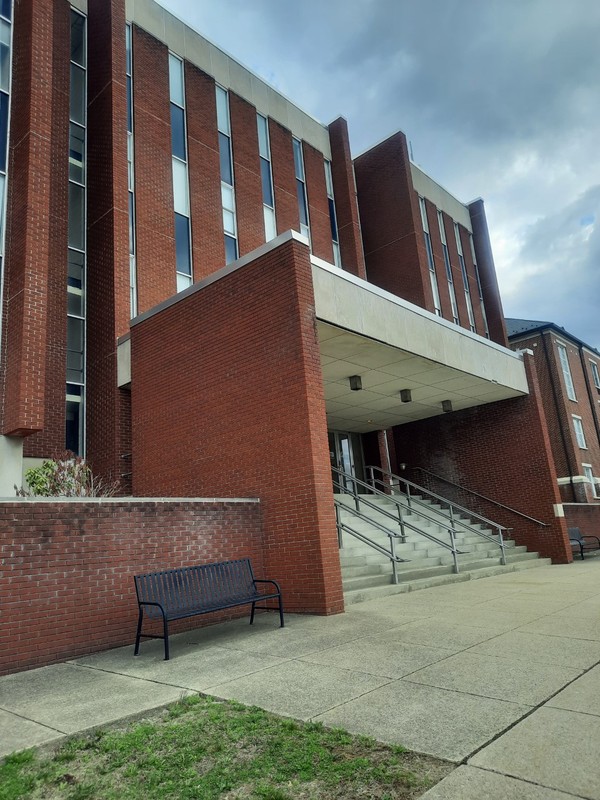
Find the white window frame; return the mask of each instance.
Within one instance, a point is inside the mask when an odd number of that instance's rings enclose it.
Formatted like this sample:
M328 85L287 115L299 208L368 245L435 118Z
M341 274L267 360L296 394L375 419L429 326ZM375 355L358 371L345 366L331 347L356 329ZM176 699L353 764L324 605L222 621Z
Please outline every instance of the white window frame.
M583 422L581 417L577 415L572 415L573 425L578 446L582 449L587 449L587 445L583 426Z
M594 384L596 388L600 389L600 374L597 363L591 359L590 360L591 370Z
M599 496L596 490L596 481L595 477L593 473L593 468L591 464L586 464L582 464L584 472L586 478L591 487L592 495L594 498L598 498Z
M572 377L568 355L567 346L557 340L557 348L559 355L559 359L561 366L568 398L573 401L577 402L577 398Z

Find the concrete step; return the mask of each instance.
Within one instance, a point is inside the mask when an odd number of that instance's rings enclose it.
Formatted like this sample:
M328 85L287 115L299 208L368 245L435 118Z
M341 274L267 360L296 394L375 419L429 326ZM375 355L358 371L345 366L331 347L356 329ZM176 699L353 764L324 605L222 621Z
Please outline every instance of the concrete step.
M410 580L403 581L397 585L393 584L381 585L375 587L349 590L344 592L344 597L346 605L357 603L388 596L432 587L451 583L477 579L545 566L551 564L551 559L542 558L514 562L503 565L488 566L480 569L464 570L456 574L452 572L425 577L423 576Z

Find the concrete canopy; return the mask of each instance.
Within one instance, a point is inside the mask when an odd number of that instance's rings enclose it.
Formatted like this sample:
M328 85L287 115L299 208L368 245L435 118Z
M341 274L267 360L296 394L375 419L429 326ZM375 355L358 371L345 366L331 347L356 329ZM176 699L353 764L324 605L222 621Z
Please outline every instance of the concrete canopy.
M313 280L328 424L328 428L356 432L379 430L442 414L442 401L450 400L454 411L524 395L529 393L522 358L512 351L446 321L373 285L313 257ZM356 375L361 377L362 390L350 389L349 377ZM405 388L411 391L411 402L402 402L399 392Z

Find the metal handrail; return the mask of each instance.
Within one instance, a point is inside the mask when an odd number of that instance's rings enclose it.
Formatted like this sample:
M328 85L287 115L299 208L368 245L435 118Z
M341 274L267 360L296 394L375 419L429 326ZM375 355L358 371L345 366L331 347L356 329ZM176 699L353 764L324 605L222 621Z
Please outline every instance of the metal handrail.
M422 467L413 467L412 469L416 471L418 470L470 494L482 499L538 525L542 527L550 527L550 525L528 515L482 494L461 485ZM388 473L391 477L393 473Z
M450 539L449 544L421 530L406 520L403 514L404 503L397 498L376 488L374 474L371 469L371 484L332 466L333 474L339 476L343 479L339 485L334 479L334 486L354 498L356 513L360 514L360 503L370 506L386 516L392 516L358 492L359 485L376 496L380 496L393 503L396 507L401 533L402 541L405 541L405 526L426 538L453 552L454 572L459 573L458 557L460 553L456 547L456 522L453 509L457 508L469 514L468 510L461 508L440 497L441 502L449 504L449 510L446 515L442 514L447 524L442 520L414 507L414 503L419 501L415 498L406 497L409 513L419 516L436 525L447 528ZM491 521L485 521L498 530L498 540L467 523L462 521L458 523L461 529L465 529L491 542L494 546L498 546L501 552L501 563L506 564L505 548L503 534L505 527ZM336 502L336 514L339 522L339 515ZM367 519L364 514L360 516ZM417 488L423 488L413 484Z

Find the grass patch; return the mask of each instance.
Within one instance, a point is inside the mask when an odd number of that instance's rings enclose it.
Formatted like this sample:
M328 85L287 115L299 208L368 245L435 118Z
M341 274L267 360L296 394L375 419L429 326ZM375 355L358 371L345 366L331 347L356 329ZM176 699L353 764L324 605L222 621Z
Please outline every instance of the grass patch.
M405 800L418 797L452 769L452 764L407 752L402 747L389 746L336 729L328 729L319 724L307 724L278 717L263 710L193 695L182 700L152 719L68 740L54 755L41 755L32 750L10 756L0 766L0 800L211 800L348 800Z

